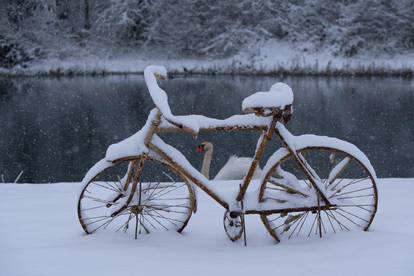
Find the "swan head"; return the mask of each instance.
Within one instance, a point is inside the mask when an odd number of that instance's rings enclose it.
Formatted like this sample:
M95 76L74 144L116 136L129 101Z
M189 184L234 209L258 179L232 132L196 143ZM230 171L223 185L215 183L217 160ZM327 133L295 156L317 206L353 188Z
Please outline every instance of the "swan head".
M207 152L213 150L213 144L210 142L206 141L204 142L203 142L197 146L196 150L198 153Z
M151 66L147 66L144 70L144 75L154 75L156 79L161 80L167 79L168 77L167 71L165 67L164 66L156 65L149 65Z

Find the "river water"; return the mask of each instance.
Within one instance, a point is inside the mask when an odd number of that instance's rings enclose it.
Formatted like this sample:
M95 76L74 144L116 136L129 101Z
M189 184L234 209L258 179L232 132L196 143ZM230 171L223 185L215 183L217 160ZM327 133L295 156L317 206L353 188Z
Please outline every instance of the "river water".
M141 76L111 76L107 77L42 78L24 78L0 79L0 181L12 182L22 170L21 182L43 182L80 181L90 166L104 156L107 146L127 137L140 129L153 105ZM275 81L284 81L292 87L295 93L294 114L288 128L295 134L311 133L336 137L352 142L367 154L380 177L414 177L414 81L405 79L393 78L337 78L291 77L203 76L176 77L161 84L168 93L173 113L182 115L190 113L222 118L241 113L241 101L247 96L259 90L267 90ZM208 133L199 135L196 139L184 134L163 135L164 139L181 150L194 166L200 167L202 157L193 150L202 141L212 141L215 146L212 174L213 176L232 154L240 156L252 156L259 133ZM269 149L266 156L276 149L278 143L273 143Z

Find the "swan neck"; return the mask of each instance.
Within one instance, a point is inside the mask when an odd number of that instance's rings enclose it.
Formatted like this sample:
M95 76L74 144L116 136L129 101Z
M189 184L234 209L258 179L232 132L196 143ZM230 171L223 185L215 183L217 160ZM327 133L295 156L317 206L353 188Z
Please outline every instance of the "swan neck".
M155 76L153 70L148 70L144 71L144 79L146 84L148 88L152 88L153 86L157 86L158 88L158 84Z
M203 160L201 172L207 179L211 179L209 178L209 174L212 158L213 152L213 148L209 149L208 149L205 153Z

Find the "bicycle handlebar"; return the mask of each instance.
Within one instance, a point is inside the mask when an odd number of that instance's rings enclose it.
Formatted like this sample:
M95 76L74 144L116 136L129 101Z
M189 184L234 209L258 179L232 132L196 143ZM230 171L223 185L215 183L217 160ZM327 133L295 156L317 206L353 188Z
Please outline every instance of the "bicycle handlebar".
M170 123L194 135L198 133L199 127L197 122L183 116L178 117L172 114L170 107L168 103L168 96L166 92L158 86L157 79L167 78L168 76L166 68L163 66L150 65L144 69L144 78L149 91L151 97L155 105L159 110L165 119Z

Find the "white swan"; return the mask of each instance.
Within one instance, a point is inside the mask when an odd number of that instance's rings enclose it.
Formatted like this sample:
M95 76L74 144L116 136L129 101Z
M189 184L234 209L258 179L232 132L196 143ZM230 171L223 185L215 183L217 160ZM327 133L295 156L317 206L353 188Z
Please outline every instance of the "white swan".
M220 170L213 180L232 180L243 179L247 173L251 165L252 158L247 157L243 157L231 156L226 163ZM205 152L202 165L201 172L208 180L209 178L209 174L213 152L213 144L209 142L202 142L197 148L197 152ZM262 170L258 166L253 174L253 179L257 179L260 177Z

